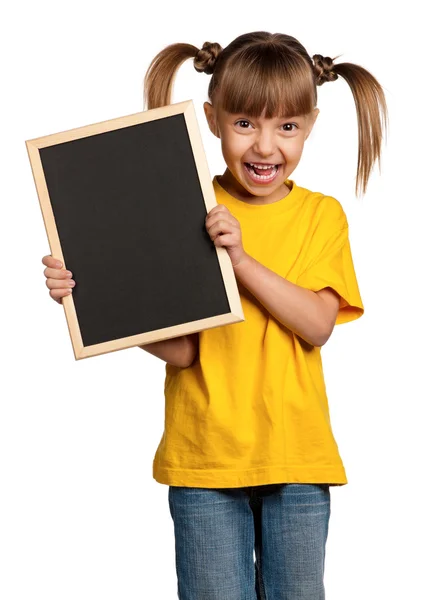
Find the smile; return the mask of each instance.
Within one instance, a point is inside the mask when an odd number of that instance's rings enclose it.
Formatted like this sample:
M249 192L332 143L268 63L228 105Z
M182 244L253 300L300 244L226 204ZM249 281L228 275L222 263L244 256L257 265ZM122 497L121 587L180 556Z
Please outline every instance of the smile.
M279 171L281 166L280 164L276 165L271 164L269 165L260 165L256 163L244 163L244 168L249 175L250 179L257 183L269 183L273 181L276 177Z

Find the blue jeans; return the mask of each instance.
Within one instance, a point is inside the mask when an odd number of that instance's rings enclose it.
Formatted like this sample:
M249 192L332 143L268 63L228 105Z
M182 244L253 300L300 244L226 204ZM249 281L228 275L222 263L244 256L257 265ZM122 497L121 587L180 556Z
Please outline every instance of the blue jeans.
M325 594L323 581L325 550L330 512L330 492L328 484L297 484L289 483L240 488L227 488L208 489L170 486L169 491L169 504L175 532L176 565L178 582L178 599L183 600L324 600Z

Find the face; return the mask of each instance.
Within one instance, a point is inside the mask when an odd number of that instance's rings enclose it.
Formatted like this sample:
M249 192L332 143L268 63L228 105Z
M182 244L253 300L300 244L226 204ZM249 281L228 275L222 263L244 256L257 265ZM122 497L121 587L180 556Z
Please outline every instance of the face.
M276 201L288 194L288 188L284 183L297 166L302 155L304 144L312 129L320 109L315 109L309 116L267 119L262 115L256 118L243 113L231 114L221 109L217 110L210 103L204 102L204 108L210 129L221 141L222 152L228 168L220 179L220 183L224 183L227 190L240 199L258 200L259 203Z

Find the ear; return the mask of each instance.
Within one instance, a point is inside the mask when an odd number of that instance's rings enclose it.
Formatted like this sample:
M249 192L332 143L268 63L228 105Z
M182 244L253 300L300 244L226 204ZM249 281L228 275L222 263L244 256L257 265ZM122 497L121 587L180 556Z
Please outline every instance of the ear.
M215 107L214 108L210 102L204 102L203 106L205 114L209 127L211 131L216 137L220 138L220 134L219 129L217 122L217 117Z
M309 118L309 120L307 132L305 139L306 140L309 136L312 130L317 118L320 111L317 107L312 112Z

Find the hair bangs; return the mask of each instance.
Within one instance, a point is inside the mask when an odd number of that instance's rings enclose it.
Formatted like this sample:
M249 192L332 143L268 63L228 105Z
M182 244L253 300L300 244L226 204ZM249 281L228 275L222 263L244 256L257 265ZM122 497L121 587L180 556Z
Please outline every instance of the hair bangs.
M316 90L313 79L312 68L302 59L289 52L283 54L274 47L251 46L242 53L229 60L221 77L218 94L218 104L226 111L232 114L238 114L242 113L254 117L259 117L265 112L265 118L300 116L308 114L315 108L316 100Z

